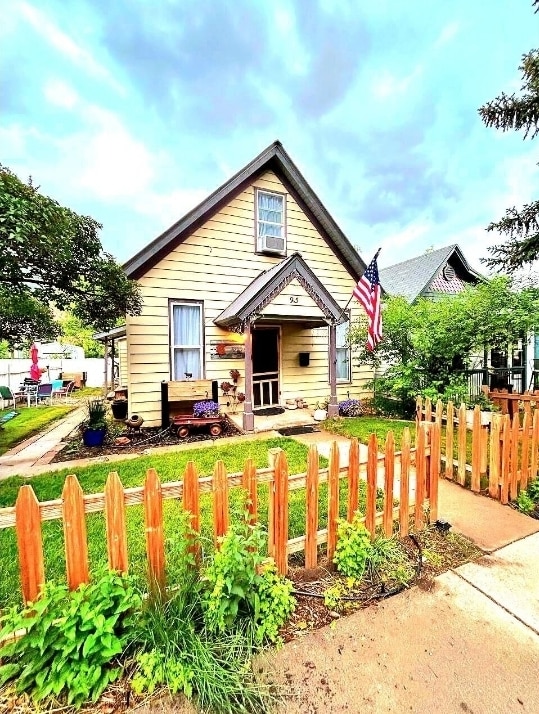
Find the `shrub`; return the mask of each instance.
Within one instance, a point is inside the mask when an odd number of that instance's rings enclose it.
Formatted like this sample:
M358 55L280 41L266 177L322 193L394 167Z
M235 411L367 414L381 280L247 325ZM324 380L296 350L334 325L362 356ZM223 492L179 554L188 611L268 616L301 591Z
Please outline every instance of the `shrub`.
M261 551L263 540L260 526L251 526L246 523L241 523L232 527L221 542L204 574L203 582L207 585L204 600L205 621L210 631L217 632L230 631L242 618L253 621L256 631L256 639L260 642L267 638L272 641L278 640L278 630L294 609L295 601L291 594L292 586L287 580L278 576L274 566L271 562L263 565Z
M352 521L339 520L337 530L337 542L333 561L336 565L339 572L346 576L360 579L364 574L372 549L370 533L360 520L360 514L356 513Z
M348 399L343 401L339 402L338 406L339 410L339 415L347 417L357 417L362 415L362 405L359 399Z
M76 591L69 592L66 586L50 583L45 586L41 597L34 603L30 603L23 609L13 608L2 619L1 639L22 628L26 632L18 641L10 641L1 647L0 687L9 680L16 679L16 692L29 692L36 702L50 696L66 695L68 704L79 706L87 700L96 701L107 685L119 676L121 668L110 663L123 651L133 626L132 612L141 602L133 587L131 579L108 571L90 584L81 585Z

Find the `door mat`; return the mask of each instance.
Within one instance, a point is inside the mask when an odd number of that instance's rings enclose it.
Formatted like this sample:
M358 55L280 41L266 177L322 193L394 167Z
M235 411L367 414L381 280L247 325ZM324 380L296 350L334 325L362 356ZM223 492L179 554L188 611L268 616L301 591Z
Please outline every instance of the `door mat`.
M269 416L278 415L284 413L285 409L282 407L268 407L264 408L253 409L253 414L256 416Z
M320 432L321 431L317 426L311 425L296 425L298 426L285 427L277 430L280 435L284 436L289 436Z

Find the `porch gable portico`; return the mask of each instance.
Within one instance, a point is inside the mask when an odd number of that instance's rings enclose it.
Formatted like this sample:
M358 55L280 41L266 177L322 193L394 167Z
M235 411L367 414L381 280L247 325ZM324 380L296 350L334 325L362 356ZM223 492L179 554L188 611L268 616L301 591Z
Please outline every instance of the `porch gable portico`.
M327 290L299 253L295 253L256 277L246 289L227 306L214 321L218 327L243 333L245 348L245 397L243 419L243 427L245 431L254 431L253 394L253 326L278 325L287 322L296 322L312 328L329 326L328 368L330 396L327 415L334 416L338 413L336 375L336 326L345 319L342 309Z

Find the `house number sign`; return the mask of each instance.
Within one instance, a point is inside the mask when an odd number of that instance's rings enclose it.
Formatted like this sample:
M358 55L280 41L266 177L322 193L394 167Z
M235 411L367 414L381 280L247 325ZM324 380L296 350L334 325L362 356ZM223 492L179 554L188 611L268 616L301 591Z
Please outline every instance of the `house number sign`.
M298 304L299 300L299 297L297 296L290 296L290 303L293 304Z

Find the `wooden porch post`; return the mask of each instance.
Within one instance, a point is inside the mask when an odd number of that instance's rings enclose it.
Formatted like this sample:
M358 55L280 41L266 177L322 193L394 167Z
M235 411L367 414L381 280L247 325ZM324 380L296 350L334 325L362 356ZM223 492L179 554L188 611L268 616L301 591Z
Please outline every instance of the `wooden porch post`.
M333 417L338 415L338 408L336 384L336 361L337 357L336 348L336 324L330 324L329 329L329 372L330 394L330 398L328 408L328 417Z
M104 381L103 388L106 395L108 388L108 356L107 352L108 348L108 340L109 339L105 338L104 343Z
M245 346L245 383L244 388L245 396L243 418L243 430L247 432L254 431L253 396L252 398L252 339L251 324L247 321L244 328Z

